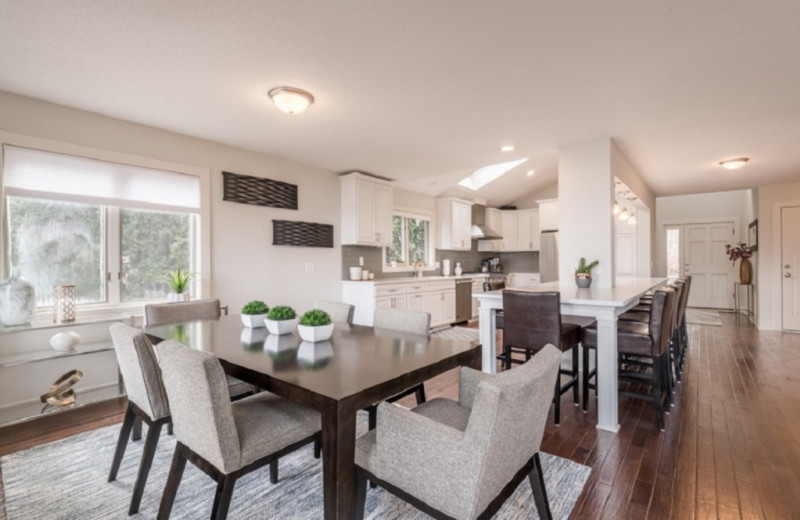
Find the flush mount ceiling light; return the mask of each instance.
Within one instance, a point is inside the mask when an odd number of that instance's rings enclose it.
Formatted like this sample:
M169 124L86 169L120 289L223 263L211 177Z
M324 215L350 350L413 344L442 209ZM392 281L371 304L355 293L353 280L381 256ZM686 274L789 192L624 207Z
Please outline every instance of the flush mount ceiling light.
M531 177L535 174L535 170L528 170L527 172L527 176L530 177Z
M505 146L501 146L500 151L505 152L510 152L515 150L515 146L513 145L503 145Z
M310 93L298 88L282 86L271 89L268 94L277 108L288 114L295 115L303 112L313 103L314 98Z
M733 170L741 168L749 161L749 157L742 157L738 158L732 159L722 161L718 164L725 168L729 170Z

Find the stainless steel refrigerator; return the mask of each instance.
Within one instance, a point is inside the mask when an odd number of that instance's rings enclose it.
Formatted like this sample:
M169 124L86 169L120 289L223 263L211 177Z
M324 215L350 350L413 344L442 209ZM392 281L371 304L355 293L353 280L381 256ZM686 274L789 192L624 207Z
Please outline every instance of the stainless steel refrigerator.
M558 252L558 231L546 231L541 233L541 237L539 259L540 279L542 283L549 282L558 281L559 277Z

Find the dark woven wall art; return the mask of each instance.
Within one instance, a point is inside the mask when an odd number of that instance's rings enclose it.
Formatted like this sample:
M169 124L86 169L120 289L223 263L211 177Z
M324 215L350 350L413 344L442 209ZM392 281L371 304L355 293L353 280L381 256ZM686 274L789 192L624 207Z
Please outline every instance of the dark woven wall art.
M264 178L227 172L223 172L223 200L246 204L298 210L298 189L297 185Z
M308 247L322 247L333 248L333 225L298 221L272 220L273 224L273 245L303 246Z

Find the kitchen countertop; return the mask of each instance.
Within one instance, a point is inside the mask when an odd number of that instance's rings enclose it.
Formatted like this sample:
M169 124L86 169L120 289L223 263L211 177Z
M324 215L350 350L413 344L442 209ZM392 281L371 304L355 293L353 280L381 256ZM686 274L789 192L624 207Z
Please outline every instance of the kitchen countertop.
M459 276L453 275L448 276L436 275L417 277L410 276L408 277L385 278L366 280L343 280L343 282L350 283L361 283L365 282L386 284L391 283L404 283L426 281L436 281L455 280L461 278L483 277L494 273L486 273L477 272L473 273L463 273Z

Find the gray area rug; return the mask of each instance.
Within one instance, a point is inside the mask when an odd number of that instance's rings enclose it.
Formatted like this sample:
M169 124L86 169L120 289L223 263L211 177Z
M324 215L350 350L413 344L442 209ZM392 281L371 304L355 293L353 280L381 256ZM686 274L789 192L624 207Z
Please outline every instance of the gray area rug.
M479 330L475 328L471 328L459 326L454 326L437 331L432 334L445 339L469 341L479 341Z
M8 520L125 519L144 441L129 444L116 482L106 482L119 427L115 425L88 432L66 439L2 457L0 461L5 489L5 506ZM311 445L280 460L280 482L270 485L268 465L237 481L228 518L232 520L276 518L298 520L322 518L322 492L321 461L314 458ZM591 471L589 467L553 455L541 454L547 490L554 519L567 519L579 496ZM170 518L184 520L209 518L215 491L214 481L188 462ZM175 445L175 437L162 433L139 513L130 518L155 518ZM372 519L422 519L428 517L381 489L368 489L365 517ZM495 517L504 519L538 519L529 484L526 479Z
M692 324L714 326L722 327L722 321L719 312L715 310L703 309L698 309L686 308L686 322Z

